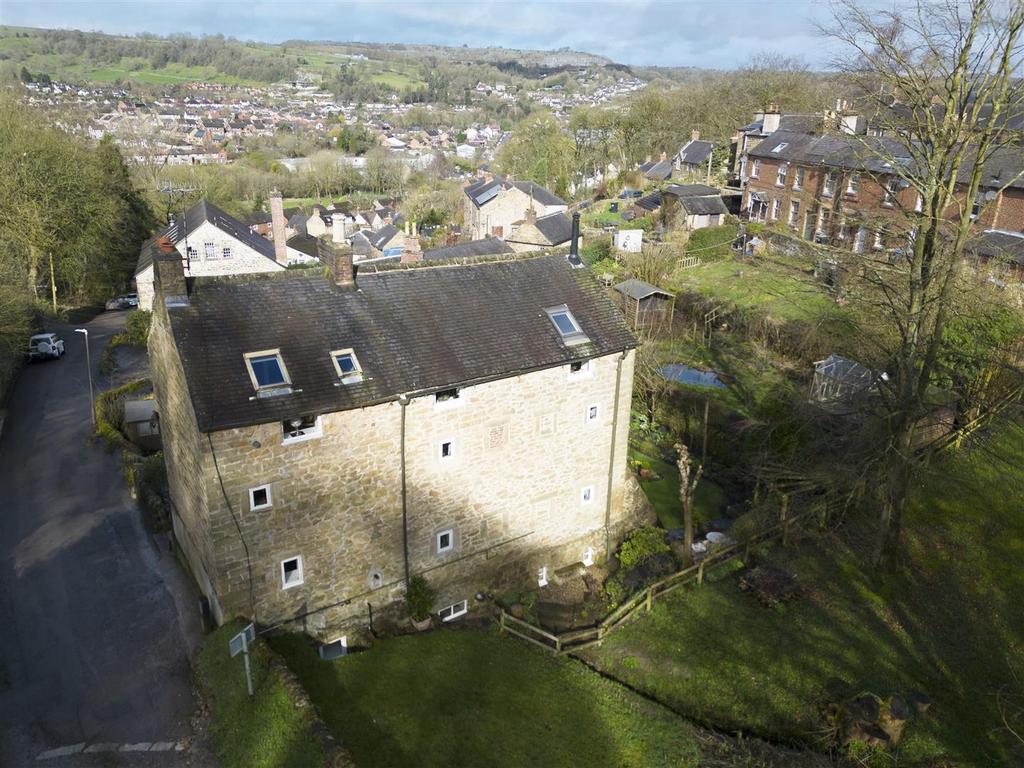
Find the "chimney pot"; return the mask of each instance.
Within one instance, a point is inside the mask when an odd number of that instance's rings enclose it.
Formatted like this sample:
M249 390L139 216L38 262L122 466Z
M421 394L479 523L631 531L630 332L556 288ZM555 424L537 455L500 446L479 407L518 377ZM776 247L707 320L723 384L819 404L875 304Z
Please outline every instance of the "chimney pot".
M694 141L698 141L700 138L700 131L697 129L693 129L691 132L691 140Z
M665 152L661 152L660 157L660 161L664 162L665 161L667 160L667 153Z

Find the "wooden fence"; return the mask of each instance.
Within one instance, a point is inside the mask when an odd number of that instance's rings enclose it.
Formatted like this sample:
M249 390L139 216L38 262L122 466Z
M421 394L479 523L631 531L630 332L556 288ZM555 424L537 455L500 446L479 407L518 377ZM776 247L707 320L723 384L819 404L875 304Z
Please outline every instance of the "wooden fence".
M618 606L593 626L556 633L549 632L531 623L513 616L503 609L498 617L501 630L557 654L567 654L602 643L605 637L640 611L649 612L655 599L692 582L701 585L708 570L742 556L744 560L748 560L751 547L779 538L785 546L788 541L790 529L793 525L815 516L822 525L827 521L828 505L813 507L791 517L787 513L787 504L783 502L779 522L745 540L717 549L696 563L649 585Z

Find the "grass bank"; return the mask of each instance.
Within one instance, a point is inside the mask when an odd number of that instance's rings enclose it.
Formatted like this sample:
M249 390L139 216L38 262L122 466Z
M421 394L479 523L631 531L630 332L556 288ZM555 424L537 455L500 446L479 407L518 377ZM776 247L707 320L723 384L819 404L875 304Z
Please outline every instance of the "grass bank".
M222 768L316 768L324 763L324 755L312 733L312 712L296 707L282 680L271 667L269 650L258 642L251 657L256 696L248 697L242 655L232 658L228 654L228 640L242 629L242 622L227 623L206 638L198 656L198 677L211 711L210 735Z
M726 730L740 730L811 743L818 736L820 704L869 690L882 695L916 688L933 698L932 711L911 726L901 748L899 765L1011 766L1024 764L1024 755L1008 736L1000 709L1001 695L1024 692L1019 676L1024 664L1024 519L1019 502L1024 496L1024 428L1015 423L988 437L971 451L950 456L919 482L906 521L906 556L900 571L880 579L865 561L871 530L849 523L839 535L772 552L771 562L795 574L804 591L795 601L770 610L740 590L733 572L700 589L675 593L656 604L650 615L610 636L601 649L587 653L600 669L683 713ZM878 757L874 765L893 765L889 755Z

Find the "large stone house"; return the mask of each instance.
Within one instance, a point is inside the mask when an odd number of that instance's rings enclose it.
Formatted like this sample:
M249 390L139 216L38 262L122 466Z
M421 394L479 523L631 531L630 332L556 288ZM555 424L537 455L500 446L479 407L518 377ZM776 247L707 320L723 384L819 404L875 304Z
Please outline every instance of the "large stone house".
M495 236L507 240L526 219L528 212L532 210L537 219L557 213L564 213L568 208L567 203L540 185L527 181L513 181L489 175L465 187L464 216L464 233L474 240Z
M152 310L154 293L154 256L163 248L172 247L185 263L189 276L204 276L281 271L288 265L287 255L278 260L274 243L255 233L246 225L204 199L186 211L185 215L142 244L134 276L140 309Z
M358 273L350 252L323 239L320 253L330 270L185 279L179 258L156 258L158 293L149 346L169 480L174 534L217 620L243 615L265 625L296 620L322 640L354 635L399 614L407 579L423 573L437 591L436 616L454 620L502 588L540 588L561 568L587 566L607 556L647 508L625 462L636 341L602 287L586 268L574 268L564 257L539 255L384 266Z

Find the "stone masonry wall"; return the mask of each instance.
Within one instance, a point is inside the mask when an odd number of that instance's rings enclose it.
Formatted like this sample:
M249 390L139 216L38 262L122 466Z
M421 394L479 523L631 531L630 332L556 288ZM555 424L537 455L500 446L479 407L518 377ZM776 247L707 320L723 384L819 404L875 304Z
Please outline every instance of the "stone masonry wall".
M436 404L433 395L412 399L406 407L408 543L411 574L424 573L439 592L435 610L483 592L510 585L536 586L537 569L545 565L549 572L581 560L589 546L597 559L605 555L605 524L618 354L592 361L590 370L572 376L568 365L465 388L456 402ZM284 446L280 423L216 432L212 438L226 502L215 470L206 475L212 548L218 553L218 590L227 615L250 613L248 568L251 561L258 621L268 624L305 615L301 627L326 640L368 625L371 606L375 617L394 609L404 593L401 480L401 404L391 403L321 416L323 436ZM633 489L627 488L626 457L634 357L630 351L622 362L611 501L612 547L638 517ZM282 588L281 560L299 555L303 558L304 584L286 589ZM250 511L249 489L266 484L272 489L269 509ZM437 532L453 531L454 549L447 553L437 553ZM452 457L441 458L441 442L452 442ZM588 420L589 407L597 406L596 418ZM382 586L375 588L372 575L379 574Z

